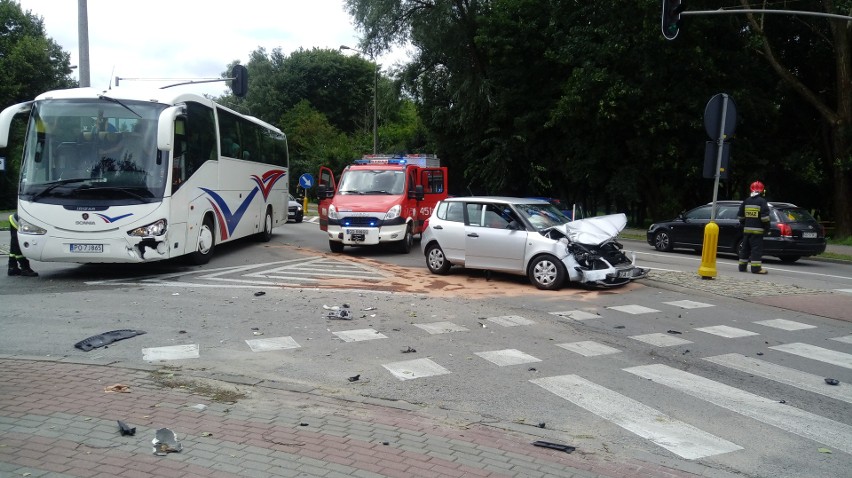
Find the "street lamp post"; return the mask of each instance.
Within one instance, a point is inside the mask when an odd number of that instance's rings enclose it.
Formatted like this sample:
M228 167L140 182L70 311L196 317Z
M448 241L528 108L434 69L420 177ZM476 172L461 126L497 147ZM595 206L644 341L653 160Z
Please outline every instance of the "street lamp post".
M338 50L352 50L360 53L369 55L374 64L373 112L373 154L377 154L377 143L378 139L377 128L377 98L378 76L378 65L373 55L342 44Z

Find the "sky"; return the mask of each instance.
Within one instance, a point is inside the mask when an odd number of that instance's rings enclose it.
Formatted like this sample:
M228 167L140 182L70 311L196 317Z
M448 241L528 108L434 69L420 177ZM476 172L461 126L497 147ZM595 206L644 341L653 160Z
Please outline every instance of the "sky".
M343 0L241 0L222 2L212 2L208 0L148 0L142 1L110 0L87 0L90 76L91 86L103 89L115 86L115 76L121 77L120 84L157 87L178 82L173 80L157 81L130 80L130 78L153 78L187 79L219 78L230 62L238 60L245 65L251 52L263 47L268 53L278 47L286 55L301 48L308 50L313 48L336 49L341 45L357 47L359 35L345 9ZM43 18L46 34L71 55L71 65L79 65L78 26L78 0L17 0L23 9ZM226 91L227 85L223 82L188 86L193 92L218 96ZM405 60L409 54L401 48L377 58L383 69ZM78 79L77 69L72 77Z

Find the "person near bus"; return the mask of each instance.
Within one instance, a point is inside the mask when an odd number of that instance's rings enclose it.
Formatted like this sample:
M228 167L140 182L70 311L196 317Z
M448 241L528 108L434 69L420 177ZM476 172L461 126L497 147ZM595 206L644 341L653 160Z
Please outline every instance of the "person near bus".
M750 187L750 197L744 200L738 209L738 218L743 228L743 236L742 247L739 252L739 260L738 264L740 272L746 272L750 266L752 274L766 274L767 272L762 266L763 242L764 235L768 234L770 227L770 213L767 201L763 196L765 192L763 183L755 180Z
M39 274L32 270L28 259L23 255L19 244L17 235L18 225L18 216L16 212L9 216L11 238L10 239L10 248L8 268L8 276L16 276L35 277Z

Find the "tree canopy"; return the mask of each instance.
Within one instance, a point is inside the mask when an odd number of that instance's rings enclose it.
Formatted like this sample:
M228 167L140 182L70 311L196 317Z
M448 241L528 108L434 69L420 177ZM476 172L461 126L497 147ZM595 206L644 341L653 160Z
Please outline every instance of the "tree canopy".
M0 0L0 70L3 76L0 86L0 104L3 108L7 106L32 99L39 94L47 90L71 87L76 83L71 79L70 55L46 34L42 18L32 14L31 11L23 11L18 3L12 0ZM4 155L8 158L6 171L0 174L0 207L10 208L16 205L17 179L23 130L18 126L10 137L10 144L5 153L0 150L0 155Z
M451 168L456 193L478 192L559 197L593 211L616 209L629 213L633 222L662 218L712 198L713 179L702 178L706 134L702 118L707 101L717 93L728 93L737 105L738 122L728 174L720 192L721 198L741 198L750 182L758 178L768 185L770 199L791 201L834 217L841 234L850 235L850 118L852 83L842 72L849 74L848 23L811 17L738 15L718 16L684 16L685 25L676 41L665 41L660 31L661 1L634 0L615 3L548 0L347 0L348 9L363 33L363 48L383 49L400 42L411 42L418 53L401 77L442 157ZM794 3L797 8L849 14L852 2L806 1ZM763 3L728 0L722 8L763 8ZM719 9L719 2L690 1L689 10Z

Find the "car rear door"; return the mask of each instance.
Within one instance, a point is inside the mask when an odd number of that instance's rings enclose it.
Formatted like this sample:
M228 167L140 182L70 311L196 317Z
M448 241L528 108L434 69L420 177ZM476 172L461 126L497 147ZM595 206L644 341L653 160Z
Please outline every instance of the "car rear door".
M437 241L444 253L444 256L452 263L461 265L465 263L465 237L464 202L446 201L439 206L435 215L430 218L428 226L432 235Z
M466 205L467 222L465 238L465 267L489 270L497 270L518 273L524 273L524 259L527 240L527 231L506 228L509 222L501 213L502 208L498 205L485 203L475 203L471 202Z

